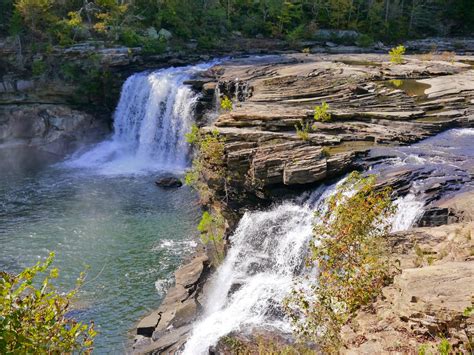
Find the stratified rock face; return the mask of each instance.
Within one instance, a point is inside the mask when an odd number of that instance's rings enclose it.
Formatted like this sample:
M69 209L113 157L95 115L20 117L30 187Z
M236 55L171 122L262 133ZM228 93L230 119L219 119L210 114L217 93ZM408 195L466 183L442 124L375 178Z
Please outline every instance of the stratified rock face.
M430 62L422 61L417 56L407 56L405 65L394 65L388 62L388 56L375 54L329 55L292 54L264 59L224 63L210 71L218 80L219 92L234 98L234 109L229 112L222 112L213 125L226 137L227 164L233 183L238 190L249 183L264 189L277 185L295 186L318 182L343 172L350 168L358 154L378 145L412 143L452 127L470 127L474 125L474 111L471 102L474 98L473 72L468 64L436 60ZM332 118L329 122L317 122L313 120L314 107L327 101ZM301 122L314 126L305 142L296 136L295 125Z
M0 107L0 146L7 147L34 147L44 151L56 154L66 154L71 152L81 144L96 141L103 136L108 130L106 123L86 113L72 109L65 105L32 104L30 105L15 105L13 104Z

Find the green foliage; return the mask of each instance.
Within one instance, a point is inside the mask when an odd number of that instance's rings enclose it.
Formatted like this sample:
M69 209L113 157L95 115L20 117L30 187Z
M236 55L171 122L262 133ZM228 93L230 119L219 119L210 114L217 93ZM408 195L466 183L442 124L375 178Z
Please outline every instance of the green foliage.
M166 40L158 38L150 38L145 36L139 35L136 31L131 28L125 28L120 34L120 42L128 47L142 47L142 54L159 54L164 52L166 48Z
M451 351L451 345L449 342L446 338L443 338L438 346L438 350L440 355L449 355Z
M327 122L331 121L332 117L330 113L328 112L329 108L329 104L328 104L324 101L323 100L322 104L314 107L314 119L319 122Z
M164 28L172 32L174 41L181 42L196 39L200 49L212 49L229 39L234 31L240 31L244 36L253 37L257 35L285 39L291 43L306 39L314 41L317 27L355 30L362 33L357 43L362 46L371 46L373 39L392 42L411 37L434 35L452 35L471 34L474 29L474 3L470 0L432 0L429 7L422 1L391 1L387 7L387 0L269 0L253 1L243 0L209 1L169 0L164 1L148 0L121 1L111 0L75 0L67 1L45 0L1 0L0 5L0 33L21 32L32 43L37 40L68 45L81 39L80 33L85 34L83 38L105 39L117 43L139 42L150 50L156 43L137 40L131 31L142 37L146 29L153 27L158 30ZM338 43L353 44L354 36L334 35L330 40Z
M296 133L298 137L304 141L308 141L309 139L310 125L308 121L305 125L303 122L299 122L301 123L295 125Z
M55 14L51 11L54 4L54 0L16 0L14 4L16 10L21 16L26 24L33 34L43 38L49 27L57 21Z
M47 272L54 258L54 253L51 253L44 263L37 263L34 267L27 268L17 275L12 275L4 272L0 272L0 354L54 354L78 352L83 353L88 353L92 352L93 340L96 334L92 325L89 326L75 321L67 317L73 299L84 279L84 273L79 277L76 288L67 293L59 293L51 283L51 280L57 278L59 272L55 267Z
M213 264L216 266L221 263L224 257L224 243L225 221L223 217L220 214L216 213L211 214L207 211L203 213L200 223L197 228L201 235L201 240L203 244L207 246L210 245L212 249L211 250L213 257Z
M100 63L100 57L96 55L92 55L79 62L64 62L60 65L60 69L58 75L67 82L73 84L76 88L73 99L76 102L84 103L85 102L94 102L106 107L111 99L112 94L109 90L110 86L109 83L111 78L109 69Z
M227 181L224 157L225 149L224 144L225 140L216 129L208 133L202 133L196 125L193 125L190 132L186 136L186 141L196 148L195 158L193 159L192 168L186 173L185 180L186 184L193 187L199 192L201 203L205 204L209 202L212 196L209 186L222 186L226 187Z
M463 315L463 316L468 317L472 315L474 315L474 305L472 306L470 306L465 309L464 308Z
M394 210L390 197L390 189L375 190L376 176L363 177L358 173L352 173L328 201L328 209L317 216L313 238L310 243L310 255L306 263L309 268L318 267L319 274L317 279L302 280L301 285L297 285L285 303L285 308L292 321L298 336L304 339L313 341L327 353L336 353L340 343L340 329L355 313L360 307L369 303L379 294L382 288L388 281L391 264L385 238L389 227L388 218Z
M367 48L372 46L374 44L374 40L372 36L365 34L363 34L359 36L356 42L357 45L361 47Z
M391 62L395 64L402 64L403 62L403 56L406 50L404 46L403 45L399 45L399 46L393 48L389 51L390 61Z
M232 111L233 109L233 102L226 96L225 96L221 99L220 104L220 106L222 110L227 111Z
M32 75L35 77L41 77L46 71L46 63L42 60L38 60L40 59L33 61L32 66Z
M418 355L427 355L427 346L424 344L420 346L418 350Z

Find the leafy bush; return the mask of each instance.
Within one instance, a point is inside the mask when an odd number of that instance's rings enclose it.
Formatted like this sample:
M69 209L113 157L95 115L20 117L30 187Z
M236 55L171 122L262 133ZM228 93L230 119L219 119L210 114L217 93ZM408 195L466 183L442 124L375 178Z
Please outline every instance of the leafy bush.
M391 190L375 190L376 179L373 175L363 179L359 173L352 173L329 200L327 210L319 214L310 245L310 253L306 265L311 269L318 268L318 279L309 276L296 287L285 303L285 308L291 319L298 336L304 339L314 341L327 353L336 353L340 343L340 329L354 314L360 307L369 303L379 294L383 286L387 283L391 266L385 239L389 227L388 218L394 210L390 197Z
M395 64L402 64L403 62L403 55L404 55L406 50L404 46L403 45L399 45L399 46L393 48L389 51L390 61L391 62Z
M306 36L307 38L307 33L306 26L304 25L299 25L294 29L289 32L286 37L287 41L291 43L296 43L301 40L305 39Z
M324 100L321 105L317 106L314 107L314 118L316 121L323 122L327 122L331 120L331 114L328 112L329 108L329 104L327 104Z
M204 245L211 245L213 257L213 264L216 266L223 260L224 256L224 243L225 221L223 217L219 214L215 213L211 214L207 211L203 213L200 223L197 228L200 233L201 231L201 240Z
M143 39L136 31L130 28L125 28L120 34L120 40L125 46L130 47L137 47L142 45Z
M372 46L374 44L374 40L372 36L365 34L363 34L359 36L356 42L357 45L361 47L367 48Z
M96 334L93 325L86 325L75 321L67 317L72 301L84 279L84 274L80 275L75 289L67 293L59 293L50 281L58 277L58 272L56 268L50 269L48 274L40 279L40 274L45 274L55 258L52 252L44 263L37 263L34 267L27 268L17 275L12 275L4 272L0 272L0 354L50 354L71 353L75 352L88 353L92 352L93 340Z
M438 346L439 354L442 355L449 355L451 352L451 345L447 339L443 338Z
M308 141L309 139L310 125L308 121L305 125L303 122L299 122L301 123L295 125L296 133L298 137L304 141Z
M233 104L231 100L226 96L225 96L221 99L220 103L220 107L225 111L232 111L233 109Z
M39 60L34 60L32 64L32 75L35 77L39 77L43 75L46 71L46 63L42 60L37 59Z
M194 146L197 150L195 157L193 160L192 167L186 174L185 179L185 183L198 191L200 196L201 201L204 205L211 199L212 195L208 185L222 185L226 186L227 182L226 176L224 156L224 145L225 139L220 136L219 132L215 130L209 133L202 133L196 125L193 125L192 129L186 136L186 141Z

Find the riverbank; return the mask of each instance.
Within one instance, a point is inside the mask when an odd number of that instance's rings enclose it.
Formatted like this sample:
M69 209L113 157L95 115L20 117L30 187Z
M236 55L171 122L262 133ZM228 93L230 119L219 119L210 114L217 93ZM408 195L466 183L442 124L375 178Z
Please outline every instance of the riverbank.
M254 60L220 64L209 71L199 87L205 87L206 91L218 89L220 94L235 98L233 111L220 115L209 129L217 129L225 137L226 167L231 183L225 190L226 202L213 199L234 228L244 211L266 206L286 196L291 196L313 189L323 182L342 175L351 169L366 169L384 162L391 162L400 156L390 157L391 146L413 143L453 127L472 127L474 123L472 104L474 96L471 65L465 62L471 57L455 57L454 61L438 57L428 61L418 56L406 56L404 65L395 65L388 63L388 56L372 54L344 55L287 54ZM192 332L192 322L197 319L202 309L208 283L202 282L210 272L201 254L182 269L193 278L183 281L183 271L177 272L178 285L169 292L168 302L139 324L140 338L136 345L137 352L172 352L180 348ZM468 162L463 176L437 174L435 179L430 179L434 171L424 171L409 165L410 154L402 154L401 159L408 162L397 169L382 174L382 183L394 187L397 197L404 198L410 194L421 203L425 213L415 221L426 226L452 223L453 208L437 208L436 203L466 187L472 182L472 172ZM329 104L332 121L318 124L307 140L300 139L295 132L295 124L312 122L313 107L324 101ZM223 196L223 191L214 185L214 197ZM414 189L421 181L424 185L421 190ZM219 348L225 353L226 346ZM187 293L185 285L190 286Z

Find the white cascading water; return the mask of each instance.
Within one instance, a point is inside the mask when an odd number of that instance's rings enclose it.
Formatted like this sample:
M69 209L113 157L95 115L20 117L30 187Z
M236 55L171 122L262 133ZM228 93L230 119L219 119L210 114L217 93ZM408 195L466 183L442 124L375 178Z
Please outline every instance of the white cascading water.
M114 134L112 139L101 143L79 156L75 156L65 164L70 167L92 169L101 174L129 174L144 173L157 170L173 170L180 171L186 166L189 147L184 136L189 130L194 121L193 114L194 108L199 96L188 86L183 83L198 73L206 70L216 63L209 63L200 65L177 68L169 68L147 73L140 73L130 76L123 85L120 99L114 115Z
M246 213L241 220L235 232L230 239L232 247L211 282L211 288L202 318L194 325L192 334L186 344L183 355L207 354L209 347L215 346L220 338L234 331L243 331L255 328L277 329L285 333L291 333L291 326L281 307L282 301L289 293L294 285L294 280L303 270L309 241L312 235L315 210L323 211L326 207L327 198L335 191L337 184L317 190L303 203L294 203L286 202L267 211ZM397 200L397 211L392 223L393 232L408 229L416 219L411 214L419 215L423 205L408 196Z

